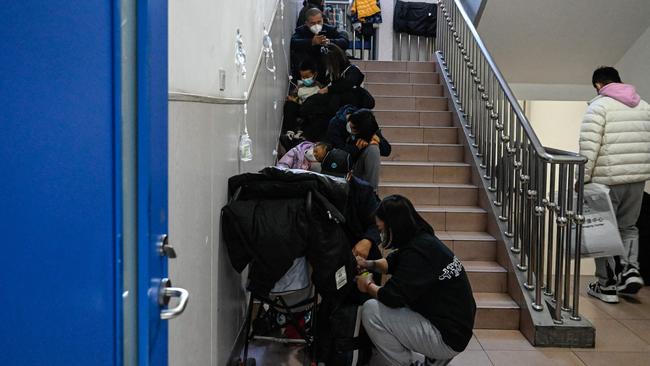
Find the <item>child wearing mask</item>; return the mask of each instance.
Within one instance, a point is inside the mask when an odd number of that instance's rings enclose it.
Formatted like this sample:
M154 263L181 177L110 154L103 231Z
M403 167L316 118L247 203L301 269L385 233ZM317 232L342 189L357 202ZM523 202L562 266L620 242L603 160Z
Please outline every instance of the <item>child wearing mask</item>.
M303 104L307 98L318 93L321 87L320 83L316 81L317 73L314 63L310 60L306 60L301 63L299 72L301 79L298 83L295 95L290 95L288 98L289 101L300 104Z
M279 167L289 169L299 169L317 172L321 172L321 163L332 149L332 145L322 142L315 143L308 141L304 141L287 152L278 162L276 166Z

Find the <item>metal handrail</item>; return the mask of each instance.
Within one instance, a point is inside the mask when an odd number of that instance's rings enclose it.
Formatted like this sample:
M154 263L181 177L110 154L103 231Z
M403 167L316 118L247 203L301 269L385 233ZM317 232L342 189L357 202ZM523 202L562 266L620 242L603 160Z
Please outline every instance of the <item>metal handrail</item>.
M570 311L569 320L579 321L579 297L580 249L582 238L584 169L587 159L579 154L543 146L459 0L440 0L438 6L437 55L442 73L453 97L453 101L471 144L470 149L476 156L488 189L487 193L495 210L500 210L499 221L518 270L527 274L523 287L531 292L531 308L541 312L548 305L553 320L559 324L564 322L562 312ZM572 294L570 278L572 268L574 274Z
M534 148L539 156L546 161L557 163L586 163L586 158L579 155L575 157L573 154L559 155L549 153L540 142L531 125L521 108L516 98L484 43L473 24L463 6L458 0L454 0L459 12L472 35L477 43L480 50L493 71L498 82L503 91L510 102L518 118L521 122L525 133L532 143ZM444 3L441 0L440 4Z

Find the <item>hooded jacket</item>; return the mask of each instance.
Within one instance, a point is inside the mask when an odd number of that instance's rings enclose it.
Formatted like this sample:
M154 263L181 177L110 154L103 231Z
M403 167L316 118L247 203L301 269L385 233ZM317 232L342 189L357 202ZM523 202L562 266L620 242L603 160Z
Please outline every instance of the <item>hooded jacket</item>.
M240 273L250 264L247 289L258 295L266 296L281 277L286 273L296 259L305 255L313 270L312 279L317 290L323 297L343 298L353 286L356 263L351 251L353 240L347 232L345 211L348 204L350 188L343 179L332 179L320 174L271 168L266 168L259 173L248 173L230 177L228 184L230 202L222 208L221 229L233 269Z
M645 181L650 179L650 105L641 99L633 86L619 83L611 83L601 88L598 96L591 101L582 121L580 136L580 153L589 159L585 167L585 183L591 182L609 185L627 184Z
M305 153L315 145L313 142L308 141L304 141L298 145L287 152L278 162L276 166L279 167L289 169L295 169L310 170L311 165L310 161L306 158Z
M355 163L361 152L354 143L350 143L349 139L351 135L346 129L347 121L347 115L353 113L359 109L350 105L346 105L339 109L334 118L330 120L325 141L331 144L334 148L338 148L344 150L350 154ZM376 135L380 138L379 149L381 156L389 156L391 152L392 148L389 142L385 139L379 129Z

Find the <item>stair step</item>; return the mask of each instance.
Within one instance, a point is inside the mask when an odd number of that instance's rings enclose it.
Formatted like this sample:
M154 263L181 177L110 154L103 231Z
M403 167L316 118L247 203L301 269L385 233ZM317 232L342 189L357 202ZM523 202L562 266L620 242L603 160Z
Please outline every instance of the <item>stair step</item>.
M396 96L432 96L443 97L443 86L439 84L416 84L394 83L365 83L364 86L369 92L375 96L391 95Z
M448 127L452 125L452 114L448 111L407 111L389 110L377 108L373 110L379 125L407 126L419 126L442 127Z
M380 183L378 192L380 197L385 197L390 195L397 194L407 197L415 205L432 205L455 206L469 206L476 205L478 201L478 187L473 185L465 184L416 183Z
M431 183L469 183L471 178L470 165L465 163L420 162L402 162L382 161L381 165L380 182L408 182Z
M429 224L433 226L434 230L451 231L466 231L473 232L486 230L487 226L487 212L482 208L474 206L450 206L428 205L415 205L418 212Z
M444 97L437 97L433 96L429 97L411 96L405 96L375 95L375 107L379 109L386 109L410 111L444 111L448 110L448 98Z
M458 127L434 127L412 126L383 126L381 130L386 139L392 143L416 143L439 144L457 144L458 140Z
M484 232L456 232L440 231L436 230L436 236L442 240L462 261L494 261L496 258L496 239L490 235Z
M365 82L376 83L397 83L430 84L439 84L440 79L438 73L434 72L404 72L382 71L365 71Z
M507 291L507 270L499 265L498 263L490 261L462 261L463 265L467 274L474 292L481 292L504 293Z
M421 72L432 72L436 71L436 62L417 62L395 61L362 61L356 60L352 62L363 71L400 71L404 72L408 71Z
M382 158L385 160L390 161L416 161L449 162L463 162L464 156L464 149L463 145L457 144L436 144L414 143L395 143L393 142L390 156Z
M474 327L476 329L488 329L515 330L519 328L520 309L516 303L508 294L502 293L480 292L475 291L474 296L477 306L477 310Z

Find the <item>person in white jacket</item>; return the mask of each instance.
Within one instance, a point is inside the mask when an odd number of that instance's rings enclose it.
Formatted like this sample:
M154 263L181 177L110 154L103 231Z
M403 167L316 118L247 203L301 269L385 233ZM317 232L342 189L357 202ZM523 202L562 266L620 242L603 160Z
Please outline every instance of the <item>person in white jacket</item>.
M599 95L591 101L582 121L580 136L580 153L588 158L585 169L585 183L600 183L608 186L625 252L621 257L596 258L596 271L597 281L589 285L588 294L608 303L618 303L618 294L635 295L644 284L639 272L638 254L639 250L639 237L636 225L640 212L645 182L650 179L650 105L641 99L632 85L623 84L617 70L612 67L601 67L593 72L592 83Z

